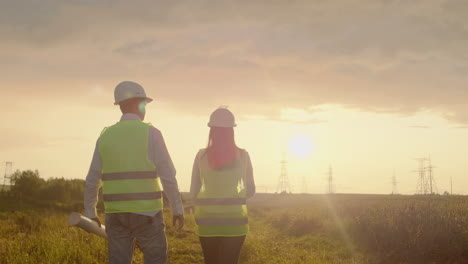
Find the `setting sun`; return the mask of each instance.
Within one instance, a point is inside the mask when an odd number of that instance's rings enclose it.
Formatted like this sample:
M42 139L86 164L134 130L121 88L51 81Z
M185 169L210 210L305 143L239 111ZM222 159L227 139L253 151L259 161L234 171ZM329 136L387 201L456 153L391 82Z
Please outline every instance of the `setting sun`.
M295 156L300 158L304 158L310 155L312 151L313 147L312 148L312 143L309 137L304 135L296 135L290 140L289 145L289 151Z

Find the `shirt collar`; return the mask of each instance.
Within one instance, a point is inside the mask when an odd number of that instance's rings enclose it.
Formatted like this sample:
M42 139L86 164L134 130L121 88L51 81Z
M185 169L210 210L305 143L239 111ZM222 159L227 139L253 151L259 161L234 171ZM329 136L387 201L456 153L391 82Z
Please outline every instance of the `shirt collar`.
M140 117L138 115L131 113L127 113L123 114L120 120L120 121L129 120L139 120L141 121Z

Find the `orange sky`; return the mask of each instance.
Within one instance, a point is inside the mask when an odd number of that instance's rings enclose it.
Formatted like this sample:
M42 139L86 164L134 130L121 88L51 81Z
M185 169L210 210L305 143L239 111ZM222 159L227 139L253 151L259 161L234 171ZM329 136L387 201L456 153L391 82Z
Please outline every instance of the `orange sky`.
M227 104L239 120L236 132L239 144L251 153L259 191L274 191L279 175L279 160L290 139L298 135L310 138L314 149L307 157L299 158L288 152L289 174L295 190L299 191L305 176L309 192L324 192L326 188L325 172L330 164L334 167L337 192L390 193L392 172L396 172L401 193L415 193L417 158L430 155L436 168L435 173L439 191L449 190L450 175L454 180L454 192L466 194L468 188L466 155L468 147L468 108L465 101L468 96L468 3L464 1L415 1L411 2L362 0L338 1L216 1L192 1L185 3L162 1L65 1L14 1L0 4L0 47L1 113L0 161L13 161L15 169L38 169L44 177L85 178L96 139L103 127L118 121L119 111L112 104L113 87L120 81L131 80L141 83L156 101L148 106L147 120L162 130L177 168L181 189L188 190L192 160L197 150L206 144L208 115L218 106Z

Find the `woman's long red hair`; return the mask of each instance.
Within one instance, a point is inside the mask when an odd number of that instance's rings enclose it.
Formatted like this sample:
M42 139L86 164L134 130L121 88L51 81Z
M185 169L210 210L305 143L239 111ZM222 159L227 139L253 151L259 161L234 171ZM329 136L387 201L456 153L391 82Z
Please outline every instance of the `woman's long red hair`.
M231 163L237 159L238 155L240 149L236 145L234 137L234 129L230 127L210 127L209 139L208 144L206 152L208 160L210 167L217 169Z

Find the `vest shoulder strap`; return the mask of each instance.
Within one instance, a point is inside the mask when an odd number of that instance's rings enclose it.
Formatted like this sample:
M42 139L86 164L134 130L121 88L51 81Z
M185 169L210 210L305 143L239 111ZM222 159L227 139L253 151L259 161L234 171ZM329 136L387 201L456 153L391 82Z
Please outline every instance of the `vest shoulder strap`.
M197 160L198 164L199 176L203 183L202 174L201 167L202 167L201 165L202 157L205 153L206 152L206 148L202 149L201 148L197 154Z
M100 134L101 135L105 134L103 133L110 127L104 127Z

